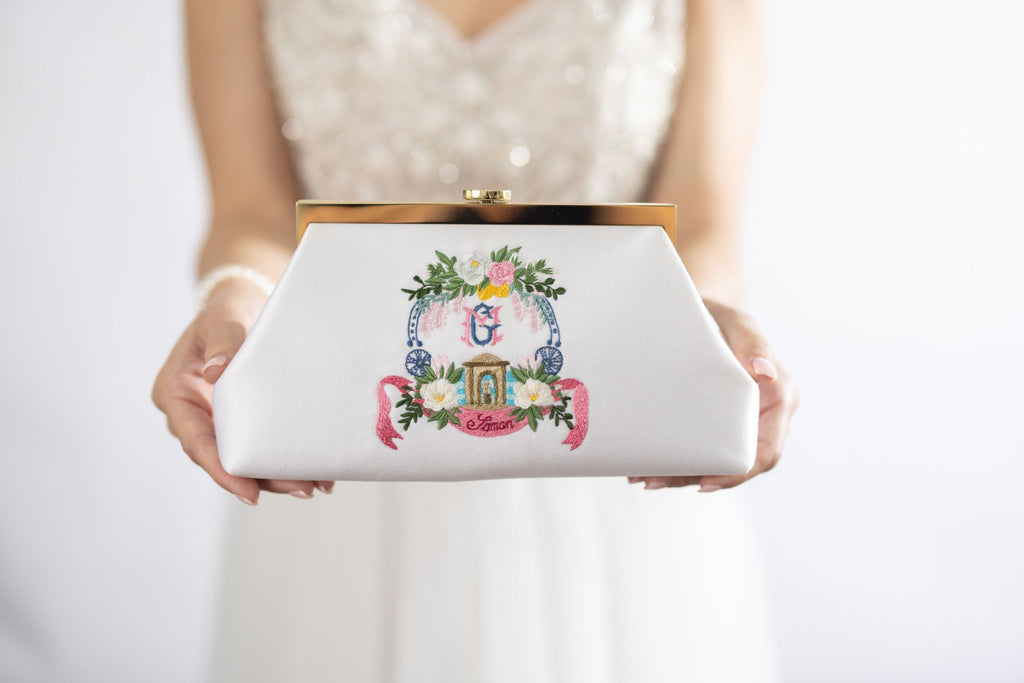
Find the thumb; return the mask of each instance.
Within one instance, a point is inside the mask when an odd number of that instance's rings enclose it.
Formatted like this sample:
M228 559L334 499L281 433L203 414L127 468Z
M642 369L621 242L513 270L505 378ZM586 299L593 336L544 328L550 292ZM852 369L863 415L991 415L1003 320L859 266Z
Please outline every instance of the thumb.
M234 320L219 320L208 323L200 332L200 336L204 349L203 356L204 364L201 371L203 378L211 384L217 381L246 338L246 330L243 324Z

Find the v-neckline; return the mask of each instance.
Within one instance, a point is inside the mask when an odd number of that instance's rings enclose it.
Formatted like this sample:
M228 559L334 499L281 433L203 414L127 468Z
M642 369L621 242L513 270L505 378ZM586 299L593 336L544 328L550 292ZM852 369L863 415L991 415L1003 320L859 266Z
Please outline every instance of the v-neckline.
M479 50L490 44L515 27L531 18L534 13L544 8L549 0L522 0L508 11L486 25L481 29L469 35L462 33L451 20L438 9L425 0L406 0L412 11L417 12L444 33L463 50Z

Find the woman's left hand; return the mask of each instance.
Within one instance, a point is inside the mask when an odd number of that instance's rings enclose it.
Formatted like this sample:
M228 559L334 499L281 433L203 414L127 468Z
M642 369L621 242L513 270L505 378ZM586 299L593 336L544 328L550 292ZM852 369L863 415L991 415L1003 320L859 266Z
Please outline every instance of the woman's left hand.
M630 483L645 482L645 489L699 485L701 492L711 492L736 486L774 467L780 458L791 418L798 405L797 391L789 376L781 366L750 316L735 308L706 298L704 303L717 323L733 353L759 386L760 400L756 461L748 473L735 476L628 477Z

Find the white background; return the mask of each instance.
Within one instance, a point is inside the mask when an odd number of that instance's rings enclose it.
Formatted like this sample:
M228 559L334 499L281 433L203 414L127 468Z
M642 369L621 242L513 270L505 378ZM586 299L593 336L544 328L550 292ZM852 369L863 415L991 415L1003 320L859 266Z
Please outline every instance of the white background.
M1024 508L1018 490L1024 475L1024 318L1023 295L1024 163L1024 5L1013 0L966 3L919 0L780 0L769 4L766 107L746 214L749 303L801 387L803 401L782 466L741 492L757 520L786 678L791 681L1024 681ZM221 506L237 503L211 486L165 433L163 417L148 402L152 378L190 314L191 269L205 210L203 179L187 105L176 3L100 2L0 2L0 227L0 679L7 681L199 681L207 652Z

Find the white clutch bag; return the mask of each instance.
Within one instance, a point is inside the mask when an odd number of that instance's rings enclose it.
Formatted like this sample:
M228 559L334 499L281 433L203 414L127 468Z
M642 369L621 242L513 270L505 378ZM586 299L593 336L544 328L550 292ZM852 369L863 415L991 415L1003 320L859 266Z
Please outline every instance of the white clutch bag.
M301 202L297 206L299 243L292 260L249 335L213 390L213 414L220 456L227 472L247 477L313 480L464 480L515 477L742 474L754 463L758 416L758 386L735 359L697 293L674 249L675 205L533 205L505 203L501 194L488 193L480 203L428 204L369 204Z

